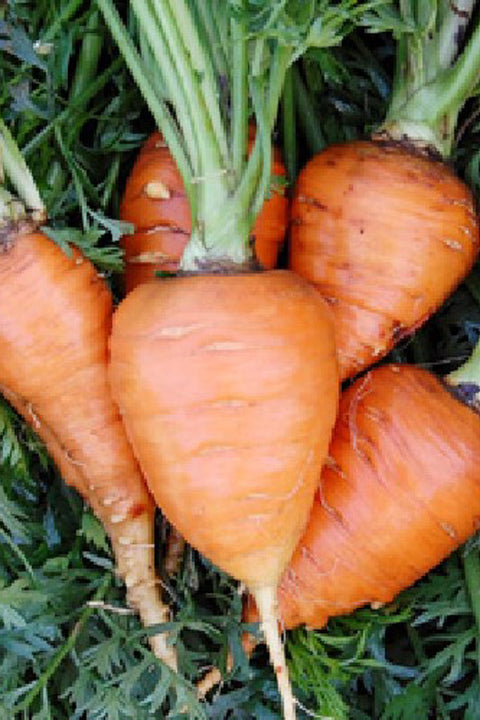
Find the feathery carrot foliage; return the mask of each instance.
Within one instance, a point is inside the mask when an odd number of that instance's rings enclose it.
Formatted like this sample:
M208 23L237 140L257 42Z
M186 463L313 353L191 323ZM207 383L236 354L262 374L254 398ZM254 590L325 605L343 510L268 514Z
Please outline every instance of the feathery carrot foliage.
M177 676L154 660L136 617L126 609L123 589L114 577L111 555L104 531L74 491L64 485L40 443L4 401L0 401L0 718L47 720L123 720L127 718L275 718L277 692L264 649L258 648L250 664L241 651L240 598L233 582L188 548L178 577L164 582L175 614L171 630L177 636L181 674ZM115 219L123 183L137 149L154 124L94 7L86 0L13 0L0 5L0 111L18 140L46 202L52 234L62 243L65 228L77 227L76 241L115 284L122 260L116 242L125 228ZM296 630L288 637L287 650L295 693L304 709L298 716L308 718L308 712L338 720L411 720L473 720L480 716L479 632L464 568L479 561L475 539L389 606L378 610L362 609L348 617L333 619L323 631ZM406 30L396 2L387 2L364 20L376 33L358 27L340 48L312 50L296 64L284 96L278 130L292 178L306 159L327 143L366 135L383 116L393 76L393 31ZM417 363L444 373L467 356L480 331L480 277L476 267L465 283L429 323L394 352L394 359ZM480 189L480 123L477 102L471 101L462 113L455 165L479 195ZM224 668L228 646L234 650L234 669L207 706L196 702L192 683L212 662ZM82 44L87 37L99 55L94 70L81 62ZM163 525L159 516L158 539L162 539ZM118 3L127 16L127 3Z

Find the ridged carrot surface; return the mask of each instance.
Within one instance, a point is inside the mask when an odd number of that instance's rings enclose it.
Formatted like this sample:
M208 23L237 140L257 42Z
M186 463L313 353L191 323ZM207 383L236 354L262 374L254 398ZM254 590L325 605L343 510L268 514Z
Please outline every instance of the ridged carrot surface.
M119 574L126 583L129 602L137 609L146 625L168 621L168 609L161 603L154 567L154 505L126 437L118 411L112 401L107 378L108 337L111 329L112 302L109 290L92 265L78 251L72 250L69 256L43 234L25 229L9 233L3 230L0 243L0 390L44 441L66 482L74 487L91 506L110 536ZM153 650L170 665L175 666L175 654L161 635L151 638Z
M399 339L412 332L441 304L470 269L479 250L479 231L474 203L471 193L446 164L414 154L399 146L373 142L358 141L330 147L317 155L305 166L298 179L292 204L290 268L312 282L330 304L334 316L341 379L351 377L386 353Z
M275 583L306 524L321 465L325 456L336 411L338 387L333 340L328 308L305 282L285 270L265 273L182 277L140 286L123 301L115 313L111 343L111 378L114 395L120 407L128 433L152 493L165 514L188 541L220 567L252 587Z
M180 174L171 155L160 134L156 131L148 139L142 148L128 178L120 209L120 218L135 225L135 233L122 236L122 245L125 251L125 288L127 293L139 284L154 279L156 272L175 272L191 231L190 211ZM256 255L262 266L268 269L275 267L281 245L284 239L288 222L289 202L283 188L279 185L273 187L251 231L254 238ZM272 175L285 179L286 172L280 157L279 151L275 149L272 162Z
M441 381L427 371L411 366L391 365L374 369L355 382L342 396L327 463L322 473L309 523L282 578L279 590L281 619L287 629L302 624L317 628L323 626L329 617L350 612L361 605L387 603L440 562L478 529L480 518L480 416L453 396ZM250 606L246 619L255 618Z

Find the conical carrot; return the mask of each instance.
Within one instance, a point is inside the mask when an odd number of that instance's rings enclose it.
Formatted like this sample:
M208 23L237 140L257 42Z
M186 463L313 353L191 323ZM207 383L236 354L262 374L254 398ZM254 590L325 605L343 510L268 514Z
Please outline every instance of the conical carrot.
M251 228L269 190L272 162L271 135L284 77L296 51L296 40L281 38L280 28L295 21L287 9L281 8L258 29L258 9L245 2L240 13L224 3L213 2L204 8L211 20L221 14L232 50L231 75L217 72L217 56L192 5L181 0L151 4L143 0L131 3L139 26L142 54L128 35L111 0L97 2L167 142L181 174L191 213L191 234L180 261L180 276L137 286L115 312L111 341L111 385L130 439L153 494L168 519L196 547L220 567L247 583L259 603L263 629L277 678L286 720L295 718L295 705L278 628L276 584L307 519L336 410L338 381L329 308L307 282L287 271L255 272L249 240ZM255 109L257 133L251 153L247 154L248 104ZM298 26L298 36L307 46L314 34L313 15ZM325 9L317 8L316 27ZM335 39L344 21L335 25Z
M118 412L112 402L107 381L107 341L110 330L112 309L110 292L91 264L76 250L68 256L48 238L23 222L4 225L0 236L0 391L45 442L65 481L75 487L91 506L110 536L119 574L126 584L129 603L135 607L146 625L168 622L168 608L161 602L154 564L154 505L128 443ZM161 634L150 637L153 651L173 668L176 664L175 651Z
M153 279L158 271L173 273L177 270L182 253L187 243L191 230L190 210L180 174L169 150L159 133L155 132L147 140L143 146L128 178L120 208L120 218L134 225L136 230L132 235L123 235L121 243L125 251L125 289L127 293L139 284ZM276 179L252 229L256 257L266 270L275 267L288 222L289 203L284 187L280 184L286 173L279 151L275 148L272 164L272 174ZM253 143L252 136L249 145L250 151Z
M140 286L121 304L115 314L111 342L111 383L129 436L152 493L165 514L187 540L220 567L248 585L262 607L265 628L274 639L276 631L272 602L277 581L305 525L320 467L325 456L336 409L337 389L332 328L323 301L298 278L283 270L231 276L194 276ZM278 665L278 650L272 650L272 661Z

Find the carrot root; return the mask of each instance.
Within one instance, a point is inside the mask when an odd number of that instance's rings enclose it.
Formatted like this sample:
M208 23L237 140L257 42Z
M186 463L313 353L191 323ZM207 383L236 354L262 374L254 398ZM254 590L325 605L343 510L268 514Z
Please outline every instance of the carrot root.
M279 615L276 588L269 586L253 589L252 593L255 599L261 620L261 625L269 652L271 663L275 672L283 706L284 720L295 720L295 700L292 692L284 650L279 631Z
M153 520L153 508L148 507L136 518L128 517L124 521L116 523L111 520L115 517L115 504L101 502L90 489L81 468L73 461L50 428L36 416L32 405L0 383L0 393L10 404L34 429L43 442L61 474L65 483L73 487L88 501L98 519L102 522L110 539L116 563L116 573L126 583L128 605L138 613L144 626L161 624L169 621L169 607L162 602L155 574ZM168 637L164 632L149 637L150 647L157 658L176 671L177 663L175 648L168 643Z
M166 623L170 620L170 614L169 607L160 600L159 584L151 579L155 577L154 562L154 548L151 518L146 513L134 519L130 518L124 527L119 526L118 532L110 532L111 540L117 564L118 573L126 583L128 604L138 612L142 623L146 627ZM168 634L163 631L148 638L152 650L156 657L168 665L172 670L177 671L177 657L175 648L168 640Z

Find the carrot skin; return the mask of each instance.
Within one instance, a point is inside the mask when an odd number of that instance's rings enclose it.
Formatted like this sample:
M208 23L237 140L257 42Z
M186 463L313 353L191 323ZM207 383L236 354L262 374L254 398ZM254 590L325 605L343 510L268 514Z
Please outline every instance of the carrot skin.
M304 527L335 416L338 388L331 323L325 304L308 285L285 270L257 274L182 277L139 286L120 305L115 314L111 342L111 383L129 435L153 496L172 523L201 552L232 575L254 587L278 576ZM280 537L278 528L292 530ZM320 374L310 371L320 366Z
M480 519L480 416L462 403L432 374L416 367L392 365L374 369L355 382L341 397L339 413L330 448L329 460L323 470L308 525L282 578L279 588L280 615L286 629L302 624L321 628L331 616L348 613L367 602L374 605L387 603L440 562L477 530ZM246 621L253 621L257 615L250 600L246 609Z
M117 308L112 329L110 375L113 394L120 408L129 437L153 495L167 518L194 547L225 571L247 584L259 604L262 624L281 695L285 720L295 719L295 705L278 628L277 582L306 524L320 468L325 457L337 407L338 381L333 333L328 307L307 282L285 270L260 273L184 276L138 286Z
M334 316L341 380L351 377L386 354L398 340L416 329L437 309L471 268L480 247L478 223L473 197L468 189L445 163L413 154L403 147L376 142L356 141L330 147L315 156L299 175L292 204L290 268L310 281L330 304Z
M120 209L120 218L135 225L134 234L123 236L121 243L125 251L125 289L127 293L140 284L154 279L157 272L175 273L191 232L190 211L180 174L172 157L160 134L156 131L147 139L138 156L127 181ZM280 248L284 239L289 217L289 201L282 187L273 187L254 225L252 232L257 259L265 269L275 268ZM286 172L279 153L275 149L272 162L272 174L280 178L285 178Z
M0 255L0 389L6 398L42 438L66 482L74 487L91 506L110 536L119 574L126 583L129 602L136 608L147 625L168 622L168 610L161 601L154 565L154 505L127 440L118 411L111 400L107 376L108 337L111 326L112 303L108 289L91 264L77 251L73 250L70 257L41 233L25 232L10 236ZM176 663L175 652L161 635L152 637L152 649L174 668Z

